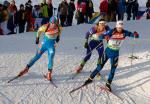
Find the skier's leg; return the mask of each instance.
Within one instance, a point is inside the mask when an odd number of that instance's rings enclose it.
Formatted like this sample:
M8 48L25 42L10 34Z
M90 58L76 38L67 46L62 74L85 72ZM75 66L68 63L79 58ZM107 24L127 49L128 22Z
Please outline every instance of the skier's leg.
M86 55L83 60L82 59L81 65L84 66L86 62L90 59L92 53L91 52L90 46L87 48Z
M102 57L98 62L96 69L93 71L88 79L88 80L85 81L85 84L87 84L91 83L94 78L99 72L100 71L101 71L106 62L107 62L108 58L107 54L105 52L102 56Z
M18 75L18 76L22 76L28 72L30 67L40 58L42 54L46 51L44 46L38 50L35 56L26 66Z
M90 41L88 45L88 46L85 58L84 59L85 64L91 57L92 53L92 52L100 43L96 41Z
M46 50L45 45L41 45L43 46L39 49L38 50L36 54L30 61L27 65L28 69L29 68L33 65L34 65L34 64L42 55Z
M106 83L106 86L110 92L111 90L111 83L114 77L116 68L117 68L118 62L118 56L114 57L116 58L111 58L111 71L110 71L108 79Z
M83 68L86 63L90 58L91 57L90 48L88 46L85 58L83 59L82 60L79 66L75 69L76 71L76 73L80 73L81 72Z
M103 54L104 50L104 49L103 45L101 45L96 49L99 55L98 62L100 60Z
M97 65L102 56L104 51L104 49L103 45L101 45L96 48L98 49L96 49L99 55L97 63ZM100 77L100 73L99 74L98 72L97 77Z
M80 73L82 70L87 61L90 59L92 52L91 52L96 46L96 44L92 41L90 41L88 45L86 54L85 58L81 61L80 65L76 70L77 73Z
M116 58L111 58L111 70L109 74L108 81L111 85L111 83L114 77L116 68L117 68L118 64L118 56L114 57Z
M48 49L48 61L49 59L48 67L48 71L47 78L48 80L52 80L52 76L53 64L55 52L55 48L53 47L52 47Z
M52 47L48 49L48 61L49 59L48 68L49 71L53 69L53 62L55 53L55 49L56 48Z
M97 72L100 72L107 61L109 59L106 53L106 51L102 56L102 58L98 60L98 63L96 68L92 73L90 76L91 80L92 79L99 73Z

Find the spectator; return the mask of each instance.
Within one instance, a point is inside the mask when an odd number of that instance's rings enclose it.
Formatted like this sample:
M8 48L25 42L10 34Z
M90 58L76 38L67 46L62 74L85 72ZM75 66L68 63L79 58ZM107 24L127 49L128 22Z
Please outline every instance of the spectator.
M8 6L11 4L7 1L4 1L3 5L2 16L2 21L8 21L9 17Z
M127 0L127 4L126 2L127 6L126 12L127 14L127 20L130 20L131 19L131 15L133 3L135 0Z
M23 33L25 29L26 17L25 18L26 13L25 15L25 9L23 4L21 4L20 7L20 9L17 14L18 19L16 20L18 20L19 32L19 33Z
M8 8L9 14L8 24L7 27L11 32L8 34L15 34L14 30L16 26L16 18L17 8L15 4L15 2L16 1L12 0Z
M50 19L53 15L53 9L52 0L49 0L48 3L48 15Z
M4 5L0 4L0 35L3 35L3 32L1 26L2 18L2 14L3 6Z
M147 15L146 18L149 19L150 19L150 0L148 0L146 4L147 9L146 11Z
M77 24L85 23L86 21L86 17L87 19L86 15L87 17L87 11L86 13L87 7L87 0L78 0L77 3L77 9L78 13Z
M135 20L137 16L139 7L138 1L136 0L133 2L132 10L133 16L133 20Z
M2 21L2 14L3 6L4 5L0 4L0 24Z
M147 0L146 5L147 8L150 8L150 0Z
M42 14L43 20L42 21L42 25L48 23L49 21L48 6L48 3L47 5L46 0L43 0L42 9Z
M32 15L35 20L34 25L34 30L38 30L38 29L41 25L42 20L41 16L42 18L41 8L40 10L40 5L35 5L33 10Z
M75 7L74 0L70 0L70 3L68 5L68 11L67 20L67 24L68 26L72 26L73 17L74 15Z
M66 19L67 19L68 5L67 0L63 0L59 5L58 10L58 14L60 17L60 21L63 28L65 25Z
M1 27L1 22L0 24L0 35L3 35L3 31Z
M94 8L92 0L89 0L87 3L87 14L90 20L91 18L92 20L92 15L94 12Z
M27 21L26 32L33 31L33 26L34 26L33 22L32 13L32 6L31 2L32 4L31 0L27 0L29 1L25 4L25 10L26 16L25 14Z
M126 1L124 0L118 0L117 12L118 16L118 20L123 20L124 19L124 15L126 6Z
M100 7L99 5L100 13L100 17L104 19L106 22L108 20L107 16L108 12L108 0L100 0Z
M108 0L108 21L116 21L116 14L118 2L118 0Z
M9 16L8 8L10 4L8 1L4 1L3 6L2 12L2 16L1 29L3 30L3 34L6 35L10 33L10 31L7 27Z

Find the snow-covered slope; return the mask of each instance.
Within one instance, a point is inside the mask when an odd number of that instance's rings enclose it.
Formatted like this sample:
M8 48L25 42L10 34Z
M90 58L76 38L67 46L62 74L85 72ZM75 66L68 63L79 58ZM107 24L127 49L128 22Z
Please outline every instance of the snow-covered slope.
M53 87L48 81L43 78L42 73L47 73L47 54L44 54L42 58L32 67L28 74L9 84L6 82L20 71L34 55L36 51L36 45L34 44L35 38L35 33L25 33L16 35L6 36L1 36L0 39L0 104L149 104L150 100L150 63L150 33L149 29L150 25L150 21L141 20L143 21L131 21L125 23L125 28L133 31L137 30L140 34L140 39L136 40L128 38L123 44L120 54L121 54L118 67L115 78L112 85L112 89L117 95L121 97L121 100L111 94L107 95L105 92L101 92L98 86L104 84L105 82L96 78L93 84L89 85L88 88L84 88L70 95L69 91L81 84L89 77L90 73L96 66L97 54L94 50L94 54L91 59L86 65L82 73L74 79L70 79L75 67L78 66L80 61L85 54L83 46L85 33L92 25L82 25L64 28L62 34L60 43L56 50L56 56L54 62L54 66L53 75L54 81L58 86L58 88ZM107 78L110 68L109 62L104 68L104 70L100 73ZM131 67L131 59L127 58L131 55L131 48L134 48L133 53L140 58L132 61L133 65ZM115 24L113 23L107 24L112 28Z
M72 54L79 54L83 53L84 49L83 47L85 34L87 31L91 26L92 25L82 24L84 25L80 25L71 27L64 28L62 32L61 38L60 45L57 50L57 52L60 52ZM125 22L125 29L129 30L133 32L135 31L139 32L140 36L140 39L135 39L130 38L124 41L123 47L121 50L121 54L126 53L131 53L131 48L134 48L134 53L135 52L143 52L147 50L150 50L149 42L150 42L149 38L150 36L150 32L147 30L149 30L150 22L149 20L144 20L140 21L135 21ZM13 53L20 52L35 52L36 45L34 44L35 42L35 38L36 32L32 33L26 33L9 36L0 37L0 48L1 46L0 52L3 53L10 53L15 52ZM110 23L108 24L112 29L115 25L115 23ZM134 47L133 46L134 44Z

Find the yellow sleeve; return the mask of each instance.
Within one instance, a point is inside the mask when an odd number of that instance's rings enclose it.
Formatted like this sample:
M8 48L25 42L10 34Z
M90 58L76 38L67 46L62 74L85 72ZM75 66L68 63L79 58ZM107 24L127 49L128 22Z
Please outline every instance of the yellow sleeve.
M38 30L36 38L37 36L39 38L42 33L46 31L47 26L45 25L41 26Z

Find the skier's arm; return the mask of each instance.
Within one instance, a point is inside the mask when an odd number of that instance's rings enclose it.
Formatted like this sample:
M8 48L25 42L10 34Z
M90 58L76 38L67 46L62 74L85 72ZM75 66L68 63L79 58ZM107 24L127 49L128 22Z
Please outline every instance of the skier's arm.
M110 37L111 37L113 30L114 29L110 29L108 30L99 36L99 40L101 40L106 39L108 42L109 38Z
M85 38L86 40L84 44L84 48L88 48L88 41L89 37L91 37L95 32L96 34L96 27L95 26L91 28L86 34Z
M56 39L56 43L58 43L60 40L61 30L62 32L62 27L60 26L58 26L59 31L58 35Z
M125 35L131 37L135 38L139 38L139 34L135 31L133 33L129 31L125 30L124 31Z
M37 32L36 39L36 44L39 44L39 39L42 33L45 32L45 31L47 27L44 25L40 27Z
M42 26L38 29L36 37L39 38L40 38L41 35L44 31L45 33L45 31L47 27L48 26L44 25Z
M95 33L96 33L96 29L95 28L97 27L92 27L86 34L86 35L85 39L88 40L91 35Z

